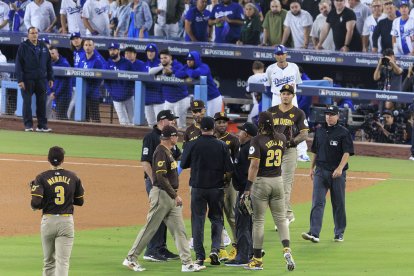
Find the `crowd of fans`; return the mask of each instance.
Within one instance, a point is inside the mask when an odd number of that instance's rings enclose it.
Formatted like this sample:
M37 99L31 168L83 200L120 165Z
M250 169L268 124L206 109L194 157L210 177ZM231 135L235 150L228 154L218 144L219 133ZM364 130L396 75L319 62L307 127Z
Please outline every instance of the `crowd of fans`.
M414 53L412 39L414 28L414 12L409 8L413 5L407 0L257 0L115 0L16 0L0 0L0 31L25 31L31 26L37 27L40 32L64 34L78 32L83 36L106 36L140 38L154 37L179 40L224 43L231 43L241 45L251 45L274 46L280 44L290 47L347 51L382 52L386 48L393 49L396 55L403 55Z

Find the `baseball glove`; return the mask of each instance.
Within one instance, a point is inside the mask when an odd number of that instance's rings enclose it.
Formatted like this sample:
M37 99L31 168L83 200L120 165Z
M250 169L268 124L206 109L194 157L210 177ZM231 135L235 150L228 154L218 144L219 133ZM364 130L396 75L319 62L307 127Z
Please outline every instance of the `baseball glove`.
M240 198L239 211L241 214L246 215L252 215L253 211L251 199L252 198L248 195L243 194Z

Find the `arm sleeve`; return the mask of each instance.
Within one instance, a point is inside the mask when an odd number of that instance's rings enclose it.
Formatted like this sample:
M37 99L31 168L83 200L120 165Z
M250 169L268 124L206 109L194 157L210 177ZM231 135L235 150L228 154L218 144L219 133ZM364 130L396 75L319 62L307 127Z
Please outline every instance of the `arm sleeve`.
M175 72L175 76L178 78L184 79L185 78L189 77L187 70L188 68L189 67L185 66Z
M233 167L233 162L231 158L229 149L228 148L225 144L223 144L223 148L225 165L225 172L227 173L232 172L234 168Z
M154 146L151 140L147 135L146 137L144 137L142 149L141 156L141 161L145 161L151 163L152 163L152 158L153 154Z
M23 53L22 45L20 45L18 49L18 51L16 57L15 67L15 71L17 82L22 82L23 80L22 63L22 51Z
M80 179L78 179L76 183L76 188L74 196L74 200L73 204L75 205L82 206L84 203L84 189L83 187Z
M143 10L145 22L144 25L145 28L148 32L151 28L153 23L152 16L149 6L144 2L142 3L146 5L143 5Z
M195 79L200 77L201 76L207 76L211 74L210 71L210 70L207 65L203 64L197 68L193 70L190 76L191 78Z
M39 177L35 177L37 178L31 183L33 183L31 186L31 198L32 196L31 203L31 207L34 209L42 209L42 205L43 201L44 190L43 186L39 180Z
M31 17L30 13L31 14L30 10L31 2L26 8L24 15L24 22L26 29L29 29L31 26Z
M354 155L354 150L352 138L350 132L348 130L344 129L345 133L344 138L342 144L342 149L344 153L349 153L350 155L350 156Z
M191 162L191 153L193 145L193 142L190 141L185 143L185 148L183 151L181 158L181 163L180 165L182 169L185 169L190 168Z
M50 55L48 53L46 62L47 70L47 75L48 81L52 81L54 80L54 76L52 64Z
M260 160L260 148L258 142L258 140L254 138L253 137L250 143L249 154L248 159L256 159Z
M153 161L154 165L153 173L154 172L155 172L156 182L160 188L167 192L167 193L171 198L175 199L177 195L173 188L172 187L166 175L168 171L170 165L168 164L167 163L168 157L165 151L157 151L154 155Z

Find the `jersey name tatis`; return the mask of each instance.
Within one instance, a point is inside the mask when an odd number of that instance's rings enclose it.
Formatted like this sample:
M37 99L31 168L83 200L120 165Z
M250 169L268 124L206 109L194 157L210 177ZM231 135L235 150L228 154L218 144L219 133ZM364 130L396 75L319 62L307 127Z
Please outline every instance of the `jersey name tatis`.
M71 179L66 176L56 176L52 177L48 179L47 180L48 184L51 185L55 184L56 183L64 183L69 185L71 183L69 183Z

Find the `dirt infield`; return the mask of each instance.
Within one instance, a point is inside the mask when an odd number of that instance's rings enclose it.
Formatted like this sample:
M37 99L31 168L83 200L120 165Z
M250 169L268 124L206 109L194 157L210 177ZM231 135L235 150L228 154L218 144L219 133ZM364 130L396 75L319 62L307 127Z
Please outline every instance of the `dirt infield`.
M80 158L68 158L63 167L75 171L81 179L85 189L85 206L75 209L76 230L118 226L130 226L144 223L148 206L148 201L143 180L143 170L138 161ZM40 229L40 218L41 214L39 211L33 212L30 207L30 190L27 183L39 173L50 168L45 157L22 155L10 155L0 154L0 211L0 236L11 236L16 235L38 233ZM374 184L389 177L386 173L361 173L348 173L347 192L354 191ZM297 170L292 201L296 203L310 201L312 192L312 185L307 170ZM180 177L180 195L184 201L184 216L189 219L189 190L188 186L189 172L187 169Z

